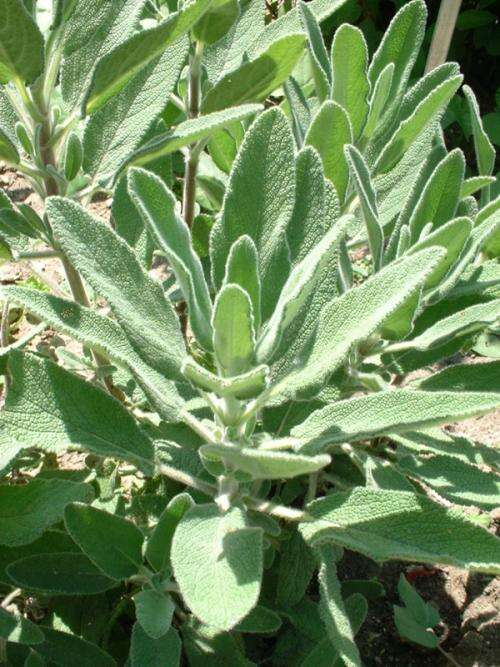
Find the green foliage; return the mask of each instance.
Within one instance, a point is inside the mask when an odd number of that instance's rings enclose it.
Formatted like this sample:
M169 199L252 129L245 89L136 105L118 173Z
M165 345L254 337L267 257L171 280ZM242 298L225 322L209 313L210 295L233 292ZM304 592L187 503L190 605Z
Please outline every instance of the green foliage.
M4 393L0 415L0 580L5 601L0 613L0 661L29 665L203 665L296 664L304 667L361 665L367 650L356 638L370 607L385 591L375 579L342 580L344 547L373 559L445 564L492 574L500 573L500 540L486 529L499 498L500 457L495 447L444 431L440 426L495 410L500 404L498 357L500 209L494 177L494 138L482 98L464 86L457 63L445 63L419 78L427 15L424 0L403 3L382 37L377 20L387 27L386 11L373 2L373 31L342 22L361 19L363 10L350 0L315 0L265 8L256 0L123 1L75 0L55 3L51 22L34 2L0 2L0 159L27 179L41 203L16 203L0 190L0 246L3 261L51 260L67 279L41 287L44 271L18 285L3 285L0 358ZM437 612L402 577L398 589L404 607L394 607L396 628L404 638L433 650L439 646ZM469 125L470 144L459 149L443 131L453 114ZM458 32L492 29L489 12L462 11ZM448 365L448 358L472 348L490 361ZM101 218L91 214L99 194Z

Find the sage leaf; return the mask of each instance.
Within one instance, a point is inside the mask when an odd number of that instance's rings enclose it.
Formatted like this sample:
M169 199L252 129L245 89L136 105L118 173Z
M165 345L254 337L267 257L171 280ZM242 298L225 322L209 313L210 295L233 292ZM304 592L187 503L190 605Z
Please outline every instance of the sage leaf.
M499 569L500 540L486 530L474 524L460 512L439 506L423 495L410 492L357 488L351 491L335 493L309 504L307 510L311 518L309 522L302 523L299 527L306 541L313 545L328 541L360 552L376 560L391 559L448 564L495 574Z
M493 392L464 392L460 393L441 391L423 391L403 389L397 391L388 390L354 398L342 400L313 412L304 422L292 429L291 436L303 439L299 449L303 453L315 453L324 449L327 445L382 435L388 432L401 433L422 427L466 418L489 411L500 405L500 394Z
M184 600L195 616L205 623L221 630L230 630L254 608L259 596L262 574L262 529L247 527L244 514L241 509L234 507L222 515L215 504L197 506L189 510L183 517L176 530L172 545L172 563L175 577Z
M206 114L248 102L258 102L263 100L286 80L291 73L304 49L305 41L304 37L301 33L288 35L273 43L260 55L254 59L244 63L238 69L227 74L214 85L207 93L202 104L202 113Z
M250 367L254 358L255 334L252 306L249 296L242 288L234 284L225 284L218 294L214 306L212 325L213 329L213 346L217 360L225 376L234 376L246 372Z
M187 511L194 506L194 502L189 494L185 493L180 493L172 498L162 513L154 529L147 542L145 555L150 564L160 573L170 564L170 549L175 530L179 522Z
M354 640L354 633L342 597L340 583L337 575L336 560L330 543L317 548L320 565L319 575L320 601L320 613L323 620L330 640L346 665L354 667L361 667L360 655Z
M344 145L352 142L352 128L346 112L340 105L330 99L321 105L312 120L305 138L305 144L312 146L317 150L322 159L325 176L331 181L335 188L341 202L343 202L346 193L349 177L349 171L344 152Z
M265 634L272 634L278 631L282 624L280 616L275 612L260 605L258 605L241 621L235 627L235 631L238 632L254 634L260 633Z
M160 637L155 639L149 636L144 630L138 621L132 629L132 635L130 655L130 663L131 667L141 667L145 665L149 667L178 667L180 663L182 645L179 636L174 628L170 628L167 633Z
M286 543L286 548L282 549L279 563L277 588L276 591L276 599L278 604L283 607L292 607L300 602L304 596L317 566L315 557L313 552L305 542L301 534L298 530L293 530L289 540Z
M224 284L232 283L240 286L248 295L251 301L255 330L257 333L260 327L261 315L261 283L259 271L259 259L257 249L252 239L247 235L243 235L236 240L231 247L228 255L224 278Z
M209 351L212 347L212 329L211 325L212 305L201 262L193 248L190 232L180 213L175 197L158 176L142 169L134 168L128 173L128 188L131 198L151 233L167 257L187 302L190 324L199 343Z
M164 594L154 590L145 589L135 595L134 599L137 621L148 636L153 639L160 639L169 631L175 607L174 602L168 594Z
M333 75L333 81L331 97L336 102L347 112L351 123L353 138L356 142L364 127L368 112L368 98L370 86L367 76L368 50L363 33L357 28L348 24L342 24L335 32L331 50L331 59Z
M45 640L43 644L37 645L36 651L42 655L47 660L63 667L71 667L77 664L83 667L116 667L116 663L114 659L95 644L90 642L75 635L44 627L44 634Z
M7 568L7 573L11 580L24 589L31 590L43 595L54 596L92 595L103 592L117 585L115 581L103 575L101 571L83 554L62 552L51 554L37 554L23 558L12 563Z
M239 5L237 0L214 0L211 4L210 8L204 14L195 24L192 29L192 34L194 39L207 44L211 44L218 41L228 31L239 16Z
M66 528L73 539L93 563L106 575L116 580L126 579L137 573L142 564L142 553L143 535L131 521L84 504L73 503L66 507L64 517Z
M44 636L42 630L28 619L20 615L15 615L10 613L3 608L0 608L0 639L10 642L26 645L36 645L44 642Z
M152 280L139 264L131 249L103 222L85 212L83 208L66 199L54 197L47 200L47 209L50 222L59 241L75 266L96 291L106 298L134 348L143 359L156 370L172 379L179 377L180 367L184 353L184 343L176 314L164 294L159 284Z
M495 150L487 134L484 129L482 120L480 116L479 107L474 93L470 87L466 85L462 88L468 104L477 163L480 176L489 176L493 171L495 160Z
M90 85L84 101L84 106L88 114L94 113L100 108L114 95L121 91L132 77L155 58L163 53L167 47L187 32L211 5L212 0L192 0L183 6L181 11L172 13L169 17L154 27L137 32L100 59L94 71Z
M253 240L258 251L262 290L262 321L266 320L273 312L276 301L289 273L289 262L288 251L284 242L286 230L293 210L295 181L294 164L294 141L290 127L283 113L278 109L270 109L259 116L247 132L233 166L225 196L221 218L214 225L210 239L210 253L212 264L212 279L217 288L222 285L228 255L234 242L246 234Z
M9 546L19 546L32 543L43 534L46 528L61 520L66 504L75 501L90 501L94 498L92 488L88 485L57 479L36 479L24 485L0 486L1 507L0 522L0 543Z
M15 144L14 144L6 133L0 128L0 156L1 160L10 164L15 165L19 164L21 158Z
M200 453L205 459L226 461L237 469L249 473L253 479L284 479L315 472L325 467L330 463L329 455L305 456L297 454L242 447L214 444L207 444L200 447Z
M22 0L0 0L0 16L2 16L2 26L0 32L0 83L5 84L16 79L28 84L34 82L42 72L44 64L44 43L42 35L38 27L24 6Z
M189 119L180 124L172 131L158 135L144 145L133 154L128 163L139 166L146 164L157 158L170 154L183 147L201 140L234 123L245 119L261 110L262 106L255 104L244 104L239 106L205 115L201 117Z
M153 464L153 450L151 442L138 426L131 414L114 398L101 389L48 360L13 350L9 356L9 367L12 378L12 385L0 421L3 431L25 447L39 447L48 451L54 451L72 444L102 456L114 456L132 463L145 472L151 473Z
M307 4L301 0L297 7L301 22L308 39L309 54L314 78L317 97L322 102L329 97L332 80L332 69L318 22L314 14Z

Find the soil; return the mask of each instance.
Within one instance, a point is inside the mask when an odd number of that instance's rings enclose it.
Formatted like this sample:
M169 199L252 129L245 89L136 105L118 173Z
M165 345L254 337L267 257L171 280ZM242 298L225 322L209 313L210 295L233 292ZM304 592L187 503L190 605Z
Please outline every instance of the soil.
M397 591L397 583L401 573L406 575L425 600L432 603L438 610L442 621L436 632L443 637L442 648L462 667L500 667L500 579L451 567L429 568L394 561L379 565L357 553L347 552L339 568L340 579L362 579L377 578L386 588L386 596L369 602L369 614L357 638L364 664L370 666L440 667L451 663L441 653L420 648L400 638L393 621L393 604L401 604ZM66 290L58 259L35 261L31 265L6 263L0 269L0 282L5 285L25 280L32 274L34 266L40 277L62 292ZM446 426L451 431L488 444L498 445L500 441L500 409L490 414ZM6 189L14 202L25 202L40 210L40 204L24 179L11 170L0 169L0 187ZM82 468L85 455L71 452L58 457L59 465L67 469ZM110 201L106 199L92 203L92 213L109 221ZM455 357L445 363L481 363L488 360L472 354L465 357ZM33 345L45 344L52 345L57 344L57 335L47 330ZM63 340L70 350L78 352L82 349L73 341ZM156 274L165 277L165 266L158 265L152 270Z

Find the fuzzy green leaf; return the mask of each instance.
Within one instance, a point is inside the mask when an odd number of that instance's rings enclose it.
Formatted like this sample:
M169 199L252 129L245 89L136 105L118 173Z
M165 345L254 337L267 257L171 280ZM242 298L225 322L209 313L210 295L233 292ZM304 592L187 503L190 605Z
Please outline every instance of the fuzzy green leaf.
M21 587L47 596L72 595L92 595L103 592L117 585L117 583L103 574L84 554L67 552L48 554L37 554L20 559L10 564L7 569L7 573L11 580Z
M401 100L424 37L427 11L423 0L414 0L404 4L391 21L378 48L373 56L368 73L368 77L372 88L384 69L390 64L394 64L394 71L388 96L389 102L389 108L396 108Z
M1 511L0 516L0 543L9 546L18 546L31 543L41 536L45 529L51 525L61 520L66 504L75 501L91 501L93 497L93 491L90 485L55 479L44 480L36 479L24 485L4 485L0 486Z
M173 614L175 609L175 605L168 593L164 594L155 590L145 589L135 595L134 599L137 621L148 636L153 639L159 639L167 633L171 625Z
M364 126L368 111L368 98L370 87L367 76L368 50L363 34L359 28L344 23L336 30L332 44L331 57L333 74L332 99L340 105L348 114L351 124L354 141L359 137Z
M42 72L44 64L44 43L42 35L38 27L29 14L21 0L0 0L0 15L2 19L0 30L0 83L5 84L13 80L18 79L28 84L32 83Z
M103 106L108 100L122 90L134 75L154 59L165 51L167 47L188 31L210 6L213 0L192 0L183 6L182 10L174 13L155 27L139 31L123 42L106 55L100 59L94 71L89 89L84 103L88 114L93 113Z
M375 191L371 179L368 167L361 153L353 145L347 145L344 150L356 191L360 201L361 209L367 232L369 247L375 272L381 269L384 241L384 234L378 218L378 211Z
M97 292L106 298L134 348L143 359L156 370L171 378L179 377L181 363L185 353L184 343L177 317L159 284L150 278L140 265L131 249L103 222L85 212L83 208L66 199L54 197L47 200L47 209L50 222L60 243L74 265Z
M15 144L11 140L7 134L0 128L0 159L4 162L14 165L19 164L20 160L20 156Z
M379 75L374 85L369 102L369 108L365 125L363 131L363 138L370 139L377 129L379 122L382 117L384 109L388 101L392 85L392 81L394 74L394 63L391 62L386 65Z
M128 188L131 198L156 242L165 253L172 268L188 305L189 320L194 334L201 345L209 351L212 347L212 329L211 325L212 305L201 262L193 247L189 229L180 214L175 197L158 176L142 169L134 168L128 172Z
M116 663L114 659L93 643L79 637L77 635L59 631L44 626L44 632L45 640L43 644L37 645L36 651L46 658L49 663L53 663L61 667L73 667L76 665L83 667L116 667Z
M282 624L280 616L276 613L265 607L258 605L241 621L235 627L235 632L238 632L254 634L272 634L278 631Z
M332 552L332 546L328 544L318 547L317 552L319 557L320 567L318 578L320 593L320 613L330 640L344 662L348 667L361 667L361 660L358 649L355 643L353 629L342 598L340 584L337 574L335 552Z
M139 623L135 623L132 632L132 636L130 654L130 663L131 667L175 667L179 667L181 655L182 645L178 634L174 628L170 628L167 633L156 639L149 637Z
M234 507L222 515L217 505L200 505L189 510L183 517L176 530L172 545L172 563L175 576L186 604L201 621L222 630L229 630L244 618L255 606L259 596L262 574L262 529L247 527L244 514L241 509Z
M2 412L0 423L4 433L26 447L39 447L48 451L56 451L71 444L101 456L114 456L132 463L145 472L151 473L153 464L153 448L150 440L140 429L132 416L123 405L103 390L66 370L49 360L15 351L9 354L9 367L12 378L12 386Z
M311 64L317 97L322 102L329 97L332 80L332 69L324 43L322 34L317 20L314 14L307 4L301 0L297 6L302 26L307 37Z
M433 248L393 263L359 286L350 290L324 307L319 317L316 336L311 345L309 354L302 367L290 374L286 380L286 384L280 391L285 395L292 396L299 392L318 390L344 361L352 348L377 330L392 313L417 291L441 258L443 251Z
M176 527L183 516L190 508L194 506L194 502L189 494L185 493L180 493L172 498L162 513L154 529L147 542L145 555L150 564L159 572L163 571L170 561L170 550L173 537Z
M403 120L383 149L376 162L374 170L378 173L385 173L394 167L408 149L417 139L425 129L441 117L449 102L458 89L463 78L460 74L449 78L433 90L425 99L420 102L413 112L407 119Z
M131 522L123 518L84 504L74 503L66 507L64 516L66 528L74 540L82 550L97 566L100 570L110 577L119 580L128 578L137 573L142 564L142 551L143 536L139 529Z
M267 50L253 60L244 63L236 70L231 72L221 79L206 95L202 104L202 112L205 114L246 103L263 100L286 80L291 73L303 51L305 43L304 35L300 34L288 35L271 44Z
M234 376L246 372L250 367L254 356L255 338L255 333L251 301L247 293L240 286L233 284L225 284L218 294L215 302L212 325L213 329L213 346L217 360L226 376Z
M330 444L359 440L382 435L389 432L401 433L425 426L463 419L492 410L500 404L500 394L492 392L433 392L403 389L383 391L337 402L315 411L301 424L292 429L291 436L303 439L299 448L302 453L315 453L321 451Z
M219 444L207 444L200 447L200 453L209 460L226 461L236 468L250 474L253 479L282 479L295 477L299 475L315 472L330 464L330 457L326 455L312 456L312 457L282 452Z
M439 163L427 182L423 191L410 218L409 223L413 244L418 240L423 229L428 223L432 223L434 229L438 228L454 216L458 205L465 168L465 160L461 149L456 149L450 153Z
M209 9L196 23L193 27L192 32L193 39L207 44L211 44L218 41L228 31L239 16L239 5L237 0L214 0Z
M477 165L480 176L489 176L493 171L495 160L495 150L487 134L484 129L477 101L473 91L467 84L463 89L468 105L473 134Z
M344 109L334 101L328 100L321 105L312 120L305 138L305 144L312 146L317 150L322 159L325 176L332 182L341 201L344 200L349 178L349 171L344 152L344 145L352 143L352 131L349 119Z
M315 557L311 549L305 542L300 532L294 529L289 540L283 543L283 548L280 553L280 559L278 573L278 579L276 593L276 599L278 604L283 607L292 607L300 602L305 594L314 572L317 566Z
M495 574L500 571L500 540L486 530L474 524L462 514L436 504L422 495L410 492L357 488L352 491L332 494L308 505L307 510L312 520L300 524L300 529L307 542L313 545L328 541L362 553L376 560L391 559L448 564Z
M2 288L0 294L11 301L22 306L55 329L74 338L81 343L107 356L114 364L130 370L157 410L168 421L178 421L180 411L184 404L174 384L160 373L148 366L134 349L122 329L117 322L89 308L81 306L73 301L69 301L38 290L14 286Z
M411 388L416 387L423 390L438 391L500 391L500 387L496 381L500 375L500 361L491 361L491 362L476 364L472 363L458 364L443 368L442 370L429 376L423 378L411 384Z
M26 645L35 645L44 642L44 636L42 630L28 619L20 615L15 615L10 613L4 609L0 607L0 640Z
M257 250L254 241L247 235L243 235L236 240L231 247L228 255L224 279L224 284L232 283L240 286L249 295L252 305L252 310L254 319L255 331L259 331L261 316L261 284L259 272L259 259Z
M275 108L261 114L246 133L245 137L233 166L224 201L222 216L214 225L211 235L211 249L212 275L215 286L219 288L223 281L227 258L233 243L246 234L254 241L259 255L259 266L262 288L262 319L266 320L271 314L289 272L289 257L284 239L286 229L293 210L295 178L294 167L294 141L290 126L283 113Z
M196 118L189 119L177 125L173 131L157 135L134 153L128 163L137 166L146 164L157 158L170 154L183 147L208 137L220 130L257 113L263 108L258 104L245 104L236 107L219 111Z
M127 160L142 143L158 115L163 111L174 88L186 59L189 45L187 38L181 38L162 55L156 58L132 78L123 89L104 106L91 116L86 125L84 135L84 169L96 180L108 179L117 173Z

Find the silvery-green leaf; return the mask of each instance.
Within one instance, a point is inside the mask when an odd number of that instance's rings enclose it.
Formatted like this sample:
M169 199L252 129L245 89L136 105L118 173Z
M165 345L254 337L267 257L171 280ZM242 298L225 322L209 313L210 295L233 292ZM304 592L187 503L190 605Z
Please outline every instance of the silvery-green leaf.
M411 383L410 388L416 387L425 390L468 391L493 391L500 390L495 381L500 375L500 361L492 361L479 364L458 364L447 367L438 372Z
M10 564L7 569L7 574L12 581L19 586L45 596L68 596L93 595L104 592L116 586L117 582L104 575L83 553L61 552L50 554L36 554L22 558Z
M440 227L426 236L424 240L418 242L409 249L409 255L428 247L437 246L442 247L446 250L446 254L435 268L426 281L424 287L427 289L435 287L443 279L459 257L469 237L472 227L472 222L467 218L457 218L444 224Z
M224 284L230 283L239 285L247 293L251 300L254 319L255 332L259 331L261 318L261 284L259 272L259 259L256 247L251 237L247 235L243 235L236 240L231 247L228 255L224 278Z
M137 573L142 564L142 546L144 538L140 530L130 521L124 518L82 503L71 503L65 508L64 519L66 528L75 542L95 565L108 576L116 580L125 580Z
M385 107L389 99L395 67L393 62L389 62L380 73L373 86L373 90L370 97L369 104L369 109L367 115L366 122L363 131L363 138L370 139L377 129L379 121L381 118Z
M277 302L274 312L266 324L261 335L257 341L256 350L257 360L262 363L272 357L286 329L299 313L317 284L323 269L330 260L347 231L347 225L339 222L328 231L325 235L312 249L292 270L285 284Z
M474 524L461 513L438 505L421 494L402 491L392 491L357 488L348 492L335 493L309 504L307 510L312 520L300 524L300 529L307 542L313 545L328 541L360 552L376 560L390 559L449 564L495 574L499 571L500 540L486 530Z
M159 639L169 631L173 615L175 609L175 605L168 593L161 593L155 590L145 589L134 595L134 600L137 620L148 636L154 639Z
M331 57L333 74L332 99L340 105L348 114L351 124L354 140L357 140L364 126L368 111L368 98L370 86L367 76L368 50L363 34L358 28L344 23L336 30L332 44Z
M94 667L116 667L116 663L114 659L95 644L80 637L75 634L52 629L48 627L44 627L45 642L36 646L36 652L42 655L47 661L64 667L71 667L75 665L91 665Z
M0 14L2 21L0 33L0 83L5 84L14 79L18 79L28 84L32 83L42 72L44 64L44 43L42 35L37 25L25 8L22 0L0 0Z
M382 72L391 62L395 65L388 99L389 103L385 114L389 115L399 104L402 98L424 37L427 11L423 0L412 0L411 2L405 3L391 21L378 48L373 56L368 73L368 77L372 88Z
M146 665L149 667L179 667L181 656L182 644L177 632L173 627L169 629L167 633L156 639L149 636L142 627L140 623L136 622L133 627L132 632L130 655L130 667L142 667Z
M67 180L70 181L76 177L82 165L83 157L83 149L81 141L77 134L71 131L66 143L64 157L64 173Z
M349 171L344 152L344 145L352 142L352 131L349 119L344 109L334 101L328 100L321 105L312 120L305 138L305 144L312 146L317 150L322 160L325 175L333 184L341 202L343 202L347 188L349 177Z
M480 303L466 308L440 320L419 335L410 340L394 345L395 351L402 351L410 349L426 350L443 344L453 337L475 332L495 323L500 319L500 298L486 303Z
M204 368L198 364L191 358L187 357L183 365L182 371L186 378L193 383L196 387L206 391L213 392L222 397L233 397L241 399L254 397L261 393L266 387L268 378L269 368L264 365L257 366L245 373L231 377L221 377Z
M73 264L98 293L106 298L135 350L147 364L170 378L180 377L180 365L185 354L184 343L177 317L171 304L165 296L159 284L150 278L138 262L133 252L119 236L104 222L90 215L78 205L66 199L54 197L47 201L48 216L56 237Z
M193 249L190 231L182 217L175 197L159 177L143 169L135 168L128 171L128 191L145 224L160 247L164 251L175 274L178 283L187 303L190 325L199 343L209 351L212 347L212 330L211 326L212 304L200 259Z
M467 197L492 184L496 181L495 177L491 176L478 176L476 177L471 177L464 180L460 193L460 198L462 199Z
M342 400L315 411L301 424L293 428L291 432L292 437L302 440L297 449L304 453L314 453L322 451L330 445L343 442L361 440L382 435L389 432L402 433L423 427L468 418L477 414L483 414L494 409L500 405L500 394L493 392L478 392L426 391L401 389L382 391L349 399Z
M289 396L306 391L318 390L346 359L351 349L378 329L391 314L417 291L444 254L440 249L433 248L393 263L359 286L348 291L324 307L319 317L316 336L312 342L307 358L303 361L302 366L290 374L281 390L283 394Z
M305 541L300 533L295 528L291 534L290 539L283 543L283 547L280 552L280 559L278 573L278 579L276 593L276 599L279 605L283 607L292 607L301 601L305 594L314 572L316 568L316 560L312 551Z
M7 162L9 164L15 165L19 164L20 160L20 156L18 151L15 145L11 140L7 134L0 128L0 158L3 162Z
M172 541L176 527L184 514L192 507L194 506L194 502L188 493L180 493L172 498L162 513L153 531L148 539L146 547L145 555L150 564L160 573L170 564L170 551Z
M407 119L413 112L416 106L422 102L433 90L451 77L456 76L460 74L460 69L458 64L454 62L447 62L435 68L416 81L416 82L405 94L399 110L399 121Z
M113 200L111 208L111 217L112 225L118 235L122 237L130 247L134 249L140 262L146 269L150 269L153 257L154 248L151 236L143 223L142 218L134 205L128 193L127 180L127 175L125 171L117 181L114 190Z
M139 20L146 0L118 0L110 3L105 0L81 0L73 3L73 10L65 23L61 69L60 74L62 98L69 108L77 107L83 99L90 83L94 69L99 60L132 35L139 26Z
M205 114L242 104L246 102L262 101L286 80L291 73L304 49L305 41L304 35L300 33L295 33L282 38L271 44L267 50L254 59L244 63L238 69L227 74L214 85L207 93L202 104L202 112Z
M399 468L408 475L422 481L443 497L456 504L466 505L470 504L485 510L492 510L498 506L498 500L500 493L500 476L490 471L486 471L456 458L437 455L426 459L407 456L399 460Z
M382 259L384 240L384 235L378 217L378 210L375 191L371 179L368 167L361 153L353 145L347 145L344 150L356 191L359 197L361 209L367 232L369 246L372 257L374 272L380 270L382 263Z
M59 451L71 444L101 456L113 456L130 462L149 474L153 466L153 448L150 440L141 430L132 416L122 404L103 390L48 360L34 355L12 351L9 356L9 368L12 379L12 385L2 412L0 423L3 433L26 447L38 447L47 451Z
M354 633L342 597L340 583L338 579L335 554L332 550L331 543L317 547L317 552L320 564L319 576L320 602L319 608L321 616L326 628L327 633L332 644L346 665L350 667L361 667L361 660L358 649L354 640Z
M458 205L465 168L465 159L461 150L457 149L447 155L436 167L426 184L410 218L409 223L413 244L418 240L423 229L428 223L432 223L434 230L454 217Z
M183 516L176 530L172 545L172 563L175 577L185 602L195 616L205 623L221 630L229 630L245 617L256 605L260 592L262 573L262 529L248 527L242 510L234 506L224 514L213 504L195 506Z
M410 116L402 122L384 147L375 164L375 172L380 173L385 173L395 166L402 156L427 127L440 118L449 102L458 89L463 78L460 74L449 78L436 88L423 100L418 105Z
M275 612L260 605L257 605L235 628L235 632L263 634L272 634L278 631L282 624L280 616Z
M221 217L213 227L210 239L213 283L217 288L222 284L228 255L234 242L244 235L250 236L254 242L258 252L262 289L261 310L263 322L270 316L289 272L289 260L285 237L285 232L293 210L295 182L294 163L294 141L290 126L283 113L275 108L261 114L246 133L233 167L227 188Z
M206 459L227 461L236 469L249 473L253 479L285 479L315 472L325 467L330 463L329 455L303 456L298 454L245 447L226 444L207 444L200 447L200 454Z
M119 366L130 370L152 402L155 409L168 421L178 421L180 411L184 404L173 382L147 364L136 351L117 322L91 309L39 290L14 286L9 286L2 289L2 295L9 300L22 306L56 330L72 337L81 343L101 353Z
M23 485L9 485L3 484L0 488L1 503L0 522L0 544L12 547L16 547L31 543L38 539L47 528L61 520L67 504L74 501L92 501L94 494L91 485L53 478L55 479L35 479Z
M229 72L238 68L249 47L259 36L265 27L265 15L260 2L253 0L240 4L240 15L229 31L219 40L215 44L206 45L203 55L203 64L210 82L214 83L225 76Z
M84 100L84 105L88 114L93 113L103 106L108 100L122 90L134 75L163 52L180 37L186 33L211 5L211 0L191 0L178 12L174 12L157 26L137 32L126 40L121 43L100 59L93 73L91 82Z
M256 104L246 104L205 115L198 118L189 119L176 126L174 130L158 135L148 142L134 153L128 162L132 165L143 165L163 156L170 154L183 147L203 139L220 130L257 113L262 107Z
M3 608L0 608L0 636L1 640L26 645L35 645L44 642L44 636L42 630L30 620L21 615L10 613Z
M332 69L324 43L323 38L318 22L309 6L301 0L297 7L303 29L307 36L309 52L315 85L317 97L322 102L329 97L332 80Z
M229 283L224 285L219 292L216 298L213 310L212 326L213 330L213 346L217 361L225 376L234 376L246 372L250 367L254 358L255 336L255 331L251 301L249 295L238 285Z
M471 265L462 273L462 277L447 294L447 299L460 299L472 295L476 295L488 298L500 298L500 264L495 260L489 260L477 266Z
M291 116L294 134L298 148L301 148L311 120L311 110L308 102L300 85L293 76L290 76L283 86L283 90L287 101Z
M188 50L188 40L182 37L162 55L156 58L131 78L122 90L109 101L106 105L91 116L86 125L84 134L85 170L96 179L111 178L134 152L145 138L156 118L165 108L170 94L173 90L186 59Z
M192 29L192 36L194 40L209 44L216 42L228 31L237 19L239 15L239 7L238 0L213 0L209 9L195 24Z
M493 171L495 160L495 150L487 134L484 129L477 101L473 91L467 84L463 89L469 108L473 136L478 169L480 176L489 176Z

